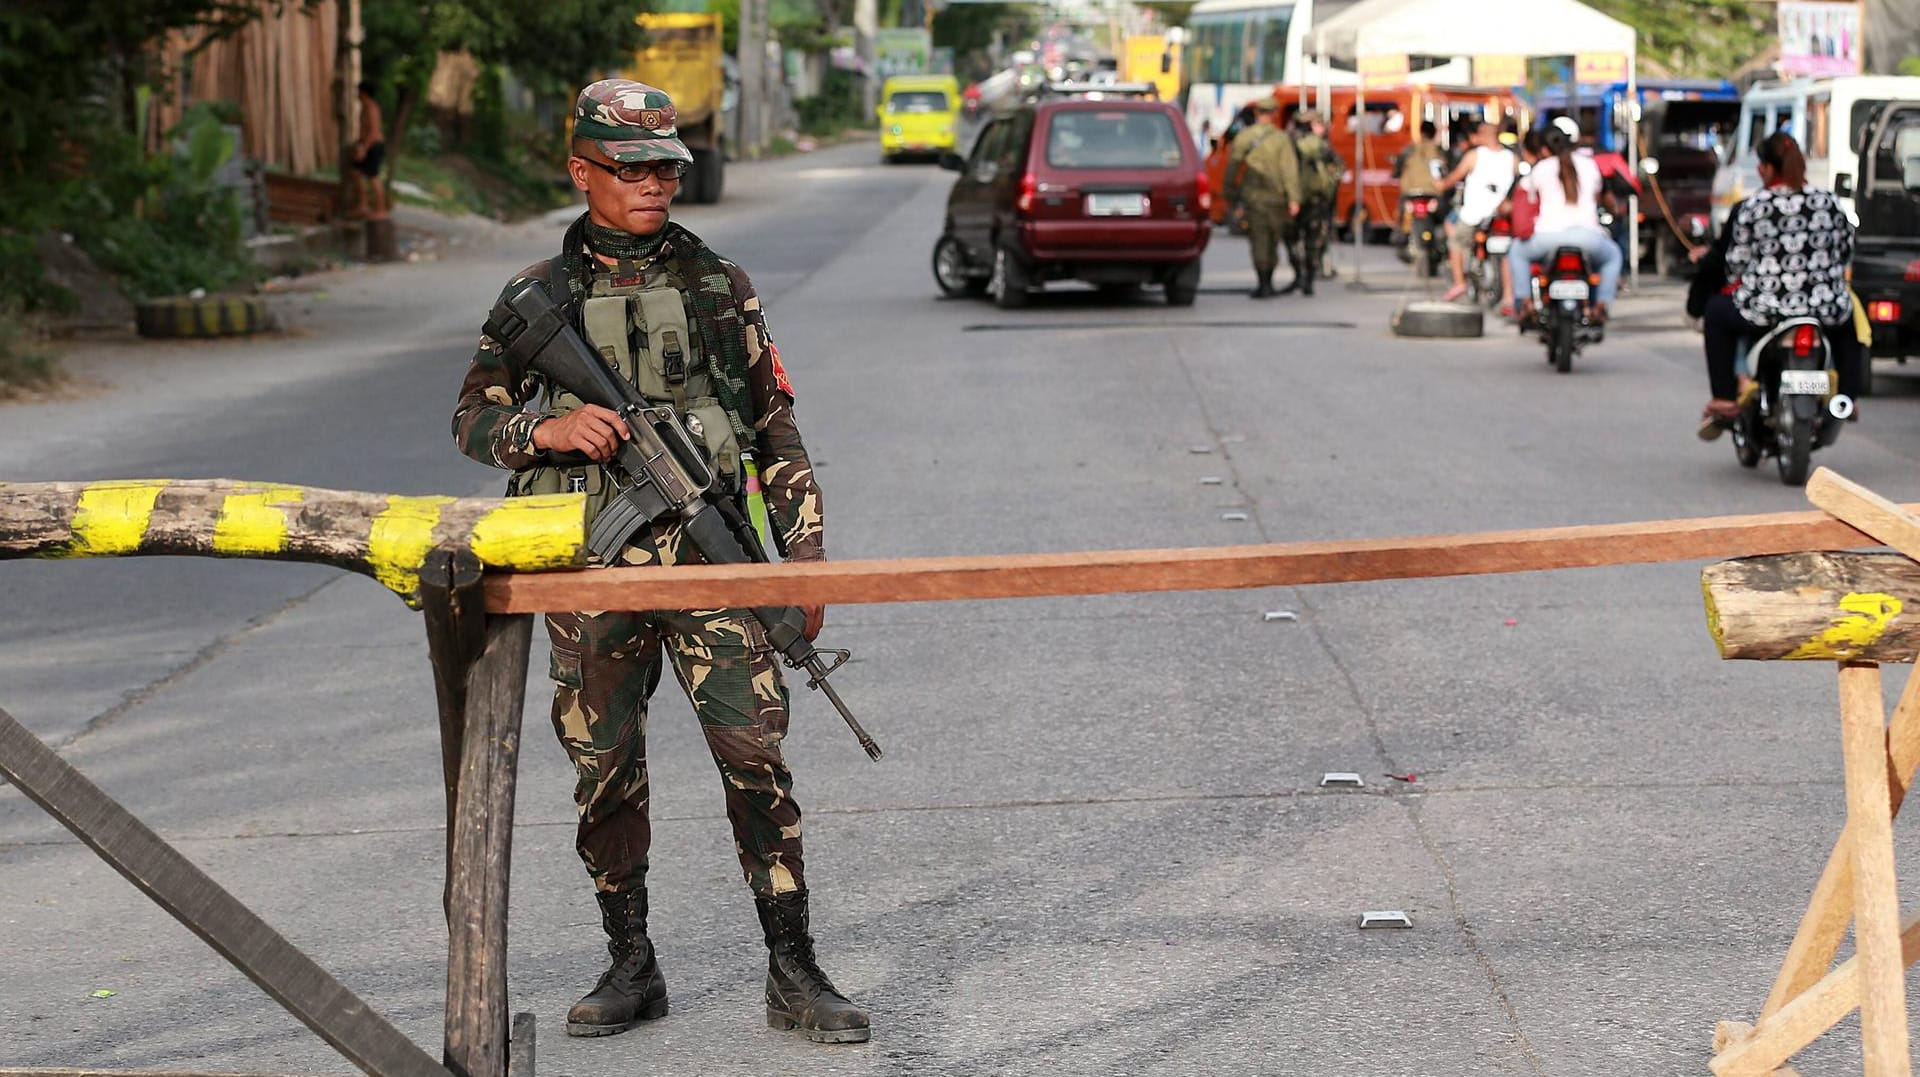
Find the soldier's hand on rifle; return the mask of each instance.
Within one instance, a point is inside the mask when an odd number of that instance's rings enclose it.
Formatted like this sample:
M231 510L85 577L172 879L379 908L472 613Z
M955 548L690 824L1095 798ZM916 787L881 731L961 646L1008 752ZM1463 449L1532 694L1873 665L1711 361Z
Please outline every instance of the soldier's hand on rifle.
M606 461L614 455L620 441L628 439L630 434L623 420L612 410L593 404L585 404L580 408L561 416L541 421L533 428L532 439L534 449L551 452L579 452L597 461Z
M814 641L823 627L824 615L824 606L815 605L801 607L805 617L805 623L803 631L804 637L810 642Z

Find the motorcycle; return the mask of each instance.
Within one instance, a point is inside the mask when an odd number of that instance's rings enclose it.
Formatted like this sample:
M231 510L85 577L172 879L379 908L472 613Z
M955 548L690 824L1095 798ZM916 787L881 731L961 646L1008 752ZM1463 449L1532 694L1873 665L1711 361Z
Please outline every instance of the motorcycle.
M1557 249L1546 264L1534 263L1531 284L1533 311L1532 324L1542 342L1547 345L1547 360L1560 374L1570 372L1574 358L1581 348L1604 338L1603 327L1591 319L1593 278L1583 251L1579 247L1564 246Z
M1403 199L1402 213L1405 241L1400 256L1402 261L1413 264L1421 277L1435 277L1447 261L1447 243L1441 211L1442 199L1437 195L1411 195Z
M1467 274L1470 295L1489 311L1498 309L1502 295L1502 270L1513 241L1511 220L1504 216L1497 216L1476 229L1474 250Z
M1813 450L1833 444L1854 408L1854 400L1838 391L1838 373L1824 331L1816 321L1802 318L1785 321L1754 342L1747 352L1754 376L1750 387L1742 391L1740 409L1730 429L1736 456L1742 467L1753 468L1766 456L1775 457L1782 482L1793 487L1806 483Z

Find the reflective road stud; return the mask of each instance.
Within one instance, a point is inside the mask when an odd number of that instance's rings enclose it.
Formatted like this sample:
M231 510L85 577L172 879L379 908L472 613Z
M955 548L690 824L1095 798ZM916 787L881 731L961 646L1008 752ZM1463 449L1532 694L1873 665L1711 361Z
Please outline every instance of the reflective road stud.
M1364 787L1364 782L1360 774L1351 772L1326 772L1320 783L1321 787L1334 786L1343 786Z
M1413 926L1409 917L1403 910L1374 910L1361 912L1358 927L1363 930L1380 929L1409 929Z

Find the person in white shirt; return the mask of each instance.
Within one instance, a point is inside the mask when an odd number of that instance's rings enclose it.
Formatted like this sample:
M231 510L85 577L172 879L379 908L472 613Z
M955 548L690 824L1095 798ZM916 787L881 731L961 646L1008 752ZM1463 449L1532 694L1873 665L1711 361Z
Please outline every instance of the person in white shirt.
M1599 223L1599 195L1602 184L1601 172L1590 156L1576 154L1574 140L1558 127L1544 133L1548 156L1533 165L1531 171L1520 182L1517 189L1532 196L1538 204L1532 237L1512 244L1508 256L1514 286L1529 279L1531 263L1549 258L1558 247L1571 246L1580 248L1600 275L1592 318L1604 322L1617 292L1623 259L1612 238Z
M1497 126L1483 120L1474 126L1471 136L1472 144L1451 173L1438 182L1438 188L1444 192L1458 186L1462 190L1448 223L1449 253L1454 284L1441 298L1446 302L1457 300L1467 292L1466 258L1474 248L1476 231L1491 220L1511 189L1517 169L1517 155L1499 143ZM1508 281L1503 284L1503 304L1510 302L1512 284Z

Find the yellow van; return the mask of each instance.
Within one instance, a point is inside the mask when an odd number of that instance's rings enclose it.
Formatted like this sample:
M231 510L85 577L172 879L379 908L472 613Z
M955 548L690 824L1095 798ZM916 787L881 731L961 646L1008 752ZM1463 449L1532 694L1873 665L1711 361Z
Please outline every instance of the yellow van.
M961 108L960 89L957 79L948 75L892 76L883 85L878 111L882 156L890 162L908 155L923 155L935 158L956 148L956 129Z

